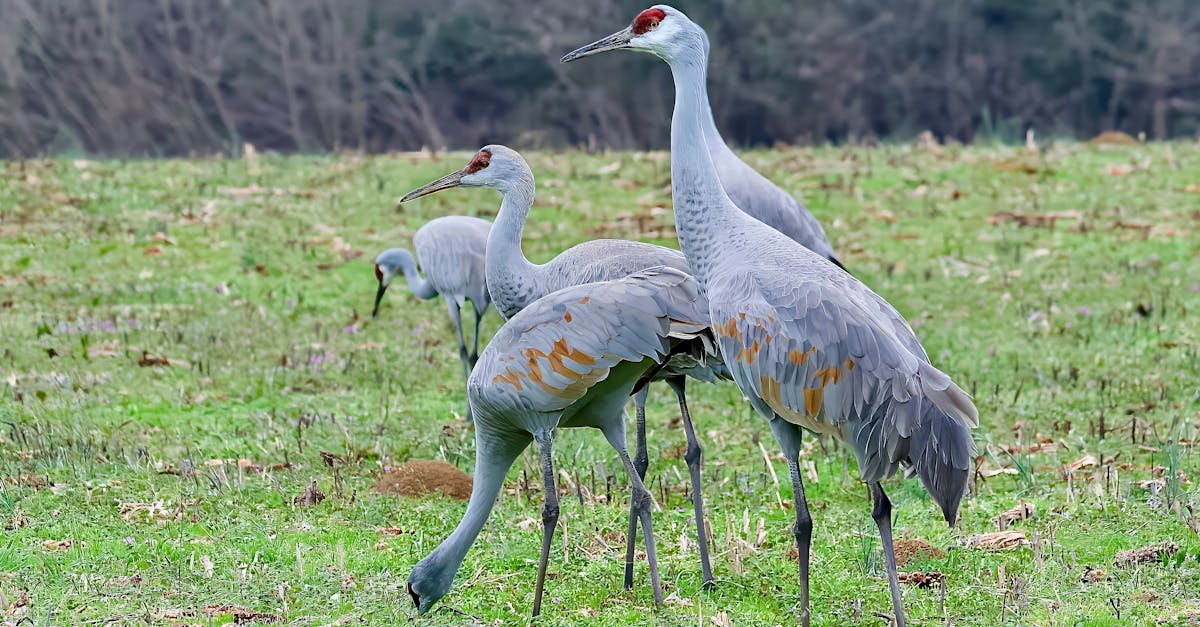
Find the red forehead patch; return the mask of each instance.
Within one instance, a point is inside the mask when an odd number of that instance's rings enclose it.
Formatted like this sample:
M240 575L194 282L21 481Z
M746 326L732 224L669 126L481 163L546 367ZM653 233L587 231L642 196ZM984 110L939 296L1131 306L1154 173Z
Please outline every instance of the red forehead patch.
M479 151L465 169L465 173L470 174L477 172L487 167L490 163L491 153L487 151Z
M374 269L377 280L382 284L383 278L383 274L379 265L375 263Z
M666 16L665 12L660 9L652 8L644 11L635 18L632 28L635 35L640 35L654 29Z

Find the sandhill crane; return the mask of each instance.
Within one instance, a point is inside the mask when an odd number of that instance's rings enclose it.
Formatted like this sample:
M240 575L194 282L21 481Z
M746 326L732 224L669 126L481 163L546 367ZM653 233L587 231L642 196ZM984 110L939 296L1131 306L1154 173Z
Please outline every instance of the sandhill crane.
M500 191L503 199L488 240L486 272L495 305L503 317L511 317L538 298L566 287L620 278L651 267L664 266L688 272L685 258L679 251L655 245L623 240L603 239L585 242L567 249L545 264L532 264L524 255L521 245L522 232L536 193L533 172L519 152L500 145L489 145L480 149L467 166L417 189L402 198L401 203L452 187L486 187ZM685 455L691 481L703 580L706 586L713 580L708 554L700 479L701 450L686 403L685 375L709 381L728 374L718 362L715 366L719 372L682 356L654 374L654 378L665 380L675 393L680 407L688 446ZM644 386L635 396L636 418L636 454L634 460L640 478L644 479L649 462L646 440L645 405L646 395ZM625 587L632 587L636 519L631 511L627 542Z
M694 344L706 329L707 306L699 295L695 280L681 271L662 267L610 281L571 287L544 296L511 317L489 343L472 373L468 386L469 400L475 412L476 458L473 490L465 515L451 535L413 568L406 588L422 614L447 592L457 571L490 514L511 464L530 442L537 442L544 482L543 537L532 613L536 617L540 612L548 559L559 511L551 454L553 438L558 427L593 427L601 430L620 457L633 488L631 505L641 522L656 605L662 601L650 512L650 496L628 454L625 441L624 406L637 380L673 351Z
M371 317L376 318L383 296L397 273L403 273L410 289L417 298L425 300L440 294L445 300L448 312L456 331L460 347L459 356L466 380L478 356L480 323L491 302L485 275L485 254L489 231L492 225L489 221L469 216L443 216L429 221L414 234L413 244L426 277L421 277L413 257L408 250L397 248L385 250L375 259L375 273L379 284ZM463 331L460 310L469 298L475 313L473 347L468 353ZM467 419L471 420L471 410L468 406Z
M844 269L843 265L838 259L819 221L795 198L738 157L724 140L714 121L706 88L706 60L701 69L701 91L699 95L702 107L701 120L703 136L725 193L742 211L774 228L788 237ZM572 52L562 59L567 62L599 52L599 49L582 53Z
M809 625L809 554L812 526L798 464L802 428L843 439L854 450L862 479L868 483L874 503L872 515L881 536L896 622L905 623L897 576L890 520L891 505L880 483L903 465L912 469L952 526L966 489L975 446L968 428L978 424L977 411L968 395L932 364L907 322L892 306L859 281L821 257L738 209L725 192L707 149L704 131L704 81L709 45L704 31L673 7L659 4L638 14L629 27L564 56L563 62L611 49L627 48L652 53L670 64L676 89L671 138L672 184L675 216L681 247L709 303L711 323L727 367L755 409L768 420L786 458L794 490L796 519L793 531L798 548L802 624Z

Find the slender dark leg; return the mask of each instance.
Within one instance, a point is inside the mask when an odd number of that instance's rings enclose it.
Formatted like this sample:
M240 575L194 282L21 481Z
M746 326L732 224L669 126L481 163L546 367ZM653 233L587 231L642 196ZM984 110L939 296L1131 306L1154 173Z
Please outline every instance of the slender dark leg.
M474 333L472 350L469 356L469 363L472 371L478 360L479 348L480 330L481 320L487 309L480 311L472 302L475 315Z
M770 422L774 434L783 451L789 467L789 474L793 488L796 516L793 531L798 551L798 557L801 599L800 620L802 627L810 627L809 591L809 568L811 543L813 524L806 498L802 479L799 471L798 456L800 451L802 432L801 428L777 417Z
M649 386L648 384L635 394L636 427L635 440L636 451L633 460L634 467L640 479L644 481L649 465L646 429L646 414L645 406L647 399Z
M467 350L462 327L460 309L456 301L451 297L445 297L448 312L457 333L459 344L459 357L462 364L464 376L464 381L468 381L472 367ZM468 422L472 422L473 418L470 406L468 401L467 414L466 418Z
M905 627L906 621L899 587L896 561L891 526L891 503L881 486L878 482L870 482L870 486L873 502L872 517L877 525L883 546L888 577L897 627Z
M460 308L452 297L447 297L446 300L448 311L456 331L459 344L459 355L462 365L465 379L469 376L471 368L470 359L465 340L462 325Z
M691 480L692 498L697 528L697 539L701 563L704 588L712 588L713 578L709 557L704 514L703 498L701 488L701 475L702 449L697 438L686 400L685 390L686 378L681 375L667 379L667 383L677 395L683 421L687 445L685 457Z
M543 540L537 576L533 609L533 617L538 616L540 612L549 557L554 534L559 516L559 504L551 456L552 444L552 434L548 432L534 435L540 454L540 462L543 475L545 495L545 501L542 513L543 527Z
M647 560L649 566L653 593L656 606L661 605L663 597L656 556L656 549L651 516L651 496L638 474L628 453L625 438L624 421L616 421L615 426L604 430L606 438L617 451L632 484L631 508L640 520L645 541Z
M635 454L633 461L633 468L639 479L644 480L649 465L646 437L646 428L645 405L647 399L649 384L640 389L634 396L636 417ZM636 500L631 500L627 542L624 585L625 589L632 589L633 584L634 556L638 522L638 517L636 507Z

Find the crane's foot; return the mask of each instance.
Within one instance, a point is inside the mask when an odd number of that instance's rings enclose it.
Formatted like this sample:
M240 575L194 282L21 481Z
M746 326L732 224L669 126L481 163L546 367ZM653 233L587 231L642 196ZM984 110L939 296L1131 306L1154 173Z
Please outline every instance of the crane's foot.
M656 554L656 546L652 528L651 505L652 500L648 490L641 486L640 490L635 488L635 498L637 502L637 509L645 541L647 560L650 572L652 588L656 607L661 606L663 601L663 595Z

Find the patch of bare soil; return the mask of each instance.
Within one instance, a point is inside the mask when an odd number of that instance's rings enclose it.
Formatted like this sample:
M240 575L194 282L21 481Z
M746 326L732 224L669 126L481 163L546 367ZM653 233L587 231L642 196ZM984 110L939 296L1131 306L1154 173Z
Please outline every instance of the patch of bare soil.
M932 545L923 539L902 539L895 542L894 545L897 566L902 567L906 566L908 562L914 558L941 558L945 557L945 553L940 549Z
M469 499L473 483L471 477L454 466L445 462L433 460L413 460L382 474L372 489L378 494L392 494L411 497L422 497L439 491L445 496L461 500Z
M1101 144L1120 145L1124 145L1139 144L1138 140L1127 133L1119 131L1105 131L1088 141L1089 144L1097 145Z

